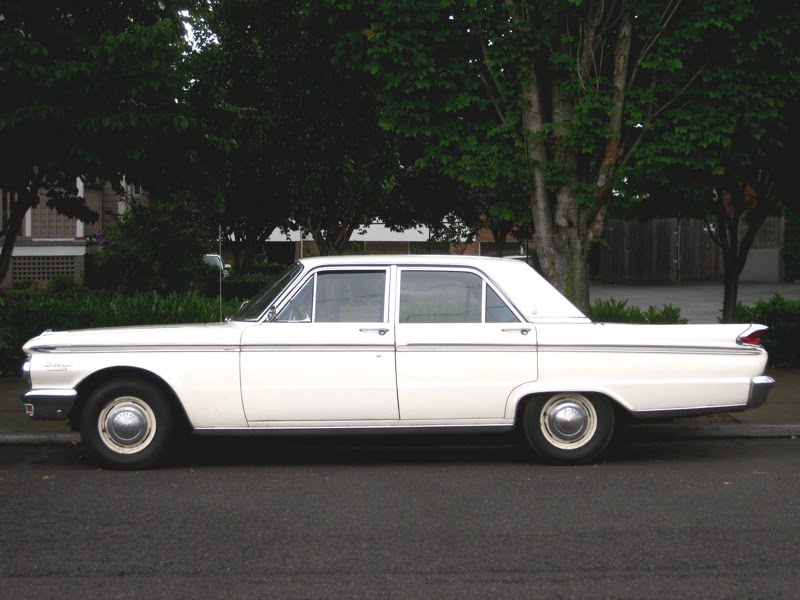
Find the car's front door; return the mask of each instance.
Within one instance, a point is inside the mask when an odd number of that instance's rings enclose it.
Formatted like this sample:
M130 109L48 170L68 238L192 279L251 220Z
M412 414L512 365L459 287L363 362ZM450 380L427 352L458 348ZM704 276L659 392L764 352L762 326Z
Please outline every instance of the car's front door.
M243 333L241 351L242 398L247 419L251 425L286 424L293 422L316 422L378 420L397 420L398 410L395 372L394 329L388 310L389 268L352 269L322 269L311 273L273 320L248 329Z
M399 273L399 292L396 331L398 393L401 418L405 420L491 419L504 418L507 400L514 387L537 379L536 333L533 325L523 321L486 279L477 273L461 269L400 268Z

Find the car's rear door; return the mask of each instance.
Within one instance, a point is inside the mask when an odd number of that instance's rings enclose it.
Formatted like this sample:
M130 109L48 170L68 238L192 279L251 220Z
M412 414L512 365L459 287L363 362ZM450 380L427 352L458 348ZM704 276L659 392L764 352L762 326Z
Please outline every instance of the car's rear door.
M480 273L464 268L400 267L397 294L396 337L397 384L401 418L405 420L451 420L504 418L507 398L515 387L537 379L536 333L533 325L524 321L503 297L501 292Z

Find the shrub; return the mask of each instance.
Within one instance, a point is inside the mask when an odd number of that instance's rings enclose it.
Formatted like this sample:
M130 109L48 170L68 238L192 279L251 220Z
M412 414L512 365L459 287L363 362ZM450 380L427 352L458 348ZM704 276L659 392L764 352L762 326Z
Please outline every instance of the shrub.
M203 212L186 194L167 199L150 198L147 202L126 198L127 209L118 217L118 221L106 236L98 236L97 244L101 249L94 256L87 280L92 286L128 292L156 290L162 293L185 291L194 288L202 289L213 280L215 272L202 262L202 256L213 243L213 236Z
M787 281L796 281L800 280L800 209L789 213L785 216L785 240L783 250L785 273L785 277Z
M769 352L770 364L774 366L785 366L800 367L800 318L800 300L793 300L787 299L776 293L767 301L757 301L751 306L737 303L737 321L763 324L770 328L763 339L764 348Z
M645 311L635 306L627 307L628 300L617 300L613 299L598 299L591 305L590 314L592 320L599 322L651 324L684 324L689 321L682 317L680 308L668 304L658 308L651 306Z
M227 299L241 298L245 299L253 297L258 291L265 287L270 285L276 281L285 267L282 267L278 273L272 272L256 272L245 274L233 274L223 279L222 289L223 297Z
M204 296L194 291L180 294L175 292L162 296L155 292L139 293L129 295L100 293L81 287L73 287L59 292L48 289L15 290L5 296L3 309L0 313L0 373L17 374L23 357L20 348L29 339L47 329L60 330L131 325L205 322L219 321L219 303L217 298ZM223 315L229 315L235 313L241 303L237 298L223 301Z

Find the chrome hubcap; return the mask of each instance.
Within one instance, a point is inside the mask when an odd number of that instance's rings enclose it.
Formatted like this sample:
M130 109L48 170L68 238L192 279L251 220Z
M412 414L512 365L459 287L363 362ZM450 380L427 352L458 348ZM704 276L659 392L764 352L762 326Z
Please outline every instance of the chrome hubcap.
M121 454L133 454L141 451L151 443L156 433L156 417L151 407L141 399L131 396L125 396L116 398L107 404L100 413L97 421L98 429L102 441L109 449Z
M580 405L574 402L566 401L555 406L548 414L548 424L550 429L553 434L562 439L568 441L578 438L586 429L589 417L587 411Z
M134 404L120 404L110 411L106 419L106 430L111 438L117 443L121 445L131 445L136 443L142 439L147 433L147 419L142 410Z
M560 449L571 450L582 447L592 439L597 429L597 414L594 406L588 398L579 394L559 394L549 399L544 405L540 414L540 426L542 434L549 443Z

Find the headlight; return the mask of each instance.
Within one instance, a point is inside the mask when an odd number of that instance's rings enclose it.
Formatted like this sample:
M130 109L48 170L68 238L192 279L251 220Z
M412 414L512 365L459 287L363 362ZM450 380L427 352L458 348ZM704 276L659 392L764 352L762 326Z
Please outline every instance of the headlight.
M30 373L31 367L31 355L26 354L24 363L22 364L21 371L22 378L29 387L32 385Z

